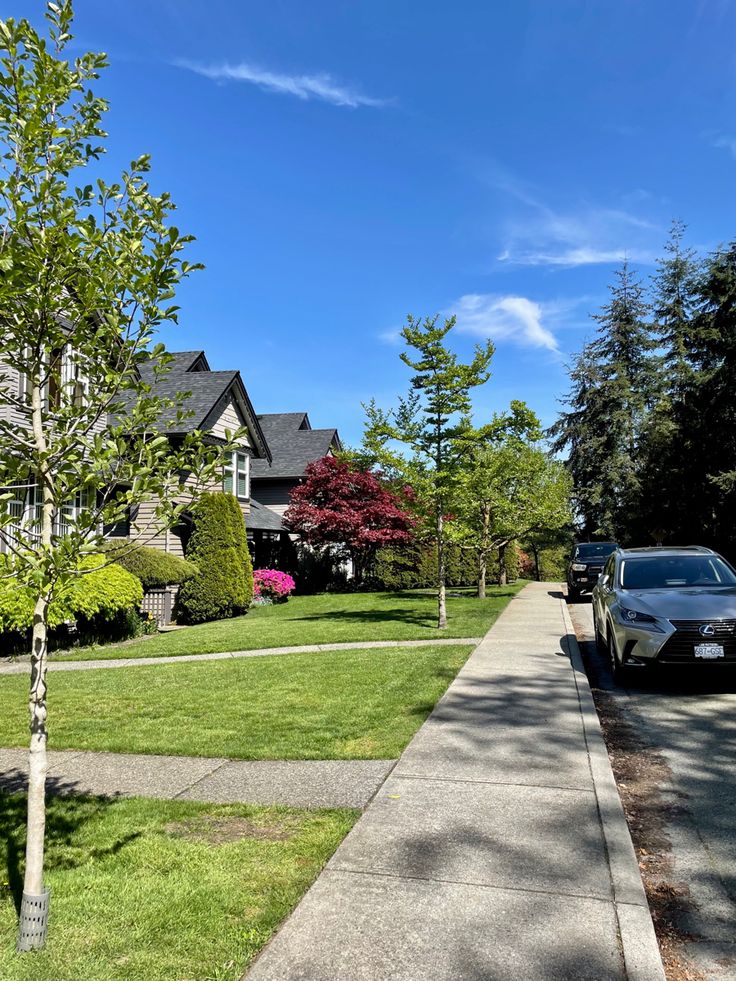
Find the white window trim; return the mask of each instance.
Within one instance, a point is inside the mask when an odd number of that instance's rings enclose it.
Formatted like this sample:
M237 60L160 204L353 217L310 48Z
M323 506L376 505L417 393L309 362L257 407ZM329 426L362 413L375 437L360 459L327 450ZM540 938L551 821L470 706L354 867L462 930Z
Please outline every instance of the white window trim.
M25 540L30 543L39 543L41 538L41 529L42 505L37 485L28 485L19 489L18 496L10 501L6 505L15 518L13 522L5 526L0 541L0 552L9 551L7 540L19 546ZM84 511L90 510L92 494L86 490L81 490L56 513L52 531L54 536L62 537L68 533Z
M250 454L244 449L238 449L233 452L223 471L223 490L232 494L240 501L249 501L251 490L250 483ZM242 474L245 478L245 495L238 494L239 478ZM238 456L244 457L244 470L240 470L238 466ZM229 491L226 490L227 475L230 474L231 487Z

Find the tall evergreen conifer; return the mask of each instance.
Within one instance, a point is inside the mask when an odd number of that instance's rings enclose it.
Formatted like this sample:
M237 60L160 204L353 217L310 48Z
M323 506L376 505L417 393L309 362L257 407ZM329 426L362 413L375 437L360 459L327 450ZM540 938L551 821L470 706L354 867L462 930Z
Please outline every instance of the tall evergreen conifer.
M658 374L651 331L645 319L648 311L642 284L634 276L625 261L610 289L610 301L593 319L598 323L597 336L575 361L571 374L572 390L566 401L570 408L552 429L556 450L570 449L569 465L576 487L576 496L585 535L612 537L625 541L629 540L640 508L641 476L641 444L648 411L656 400Z

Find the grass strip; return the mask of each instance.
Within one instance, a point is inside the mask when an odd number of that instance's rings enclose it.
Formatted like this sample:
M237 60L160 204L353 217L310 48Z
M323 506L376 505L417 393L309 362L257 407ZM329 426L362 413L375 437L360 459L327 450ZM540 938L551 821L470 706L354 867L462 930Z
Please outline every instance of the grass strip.
M320 811L132 799L56 798L49 801L47 829L47 883L53 890L49 937L45 950L24 955L15 954L17 906L22 888L20 861L24 849L25 796L0 794L0 978L10 981L236 981L285 916L294 907L357 818L357 812L345 810Z
M79 660L167 656L368 640L401 640L474 637L483 636L509 601L526 583L519 583L508 586L490 588L486 599L480 600L469 591L451 591L448 600L448 628L439 633L436 627L436 597L430 592L424 590L374 593L328 594L293 597L288 603L253 608L246 616L192 627L116 645L78 649L56 657L66 657Z
M145 666L110 671L102 669L49 675L49 714L50 748L117 752L259 759L392 759L398 757L462 666L472 647L450 645L438 647L372 649L285 655L275 657ZM0 676L0 746L27 745L27 676Z

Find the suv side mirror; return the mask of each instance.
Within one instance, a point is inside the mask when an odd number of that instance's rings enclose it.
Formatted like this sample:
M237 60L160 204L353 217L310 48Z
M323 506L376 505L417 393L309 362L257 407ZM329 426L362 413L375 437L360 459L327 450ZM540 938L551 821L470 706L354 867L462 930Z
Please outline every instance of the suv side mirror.
M607 586L609 582L609 578L608 574L604 573L598 579L599 585L603 586Z

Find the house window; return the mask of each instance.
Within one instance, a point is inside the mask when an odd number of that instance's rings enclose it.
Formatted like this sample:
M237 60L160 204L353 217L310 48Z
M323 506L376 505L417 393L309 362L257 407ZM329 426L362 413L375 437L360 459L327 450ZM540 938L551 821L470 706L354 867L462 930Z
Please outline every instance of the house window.
M15 497L6 503L11 522L4 526L0 541L0 552L8 550L8 542L20 547L24 544L33 545L40 543L43 507L41 494L37 485L21 485L10 489L15 492ZM81 514L93 506L94 494L86 489L78 492L57 511L52 530L54 536L63 537L72 531Z
M79 356L67 345L62 348L57 348L51 351L48 364L45 368L47 375L44 393L47 409L58 410L63 406L72 405L77 408L83 408L88 404L89 380L83 370ZM18 379L18 396L21 402L30 403L30 384L28 375L19 370ZM25 348L23 358L25 363L30 357L30 349Z
M247 500L250 495L250 458L247 453L239 452L234 452L224 468L223 481L223 490L227 493L232 493L240 500Z
M24 541L31 544L40 542L41 536L42 502L40 493L35 485L17 485L9 489L15 493L15 497L6 503L8 511L12 521L3 528L1 551L9 550L8 542L16 546L22 545Z
M92 509L94 498L94 493L86 489L77 492L69 501L65 502L57 513L53 531L56 536L63 537L72 531L77 521L83 512Z

